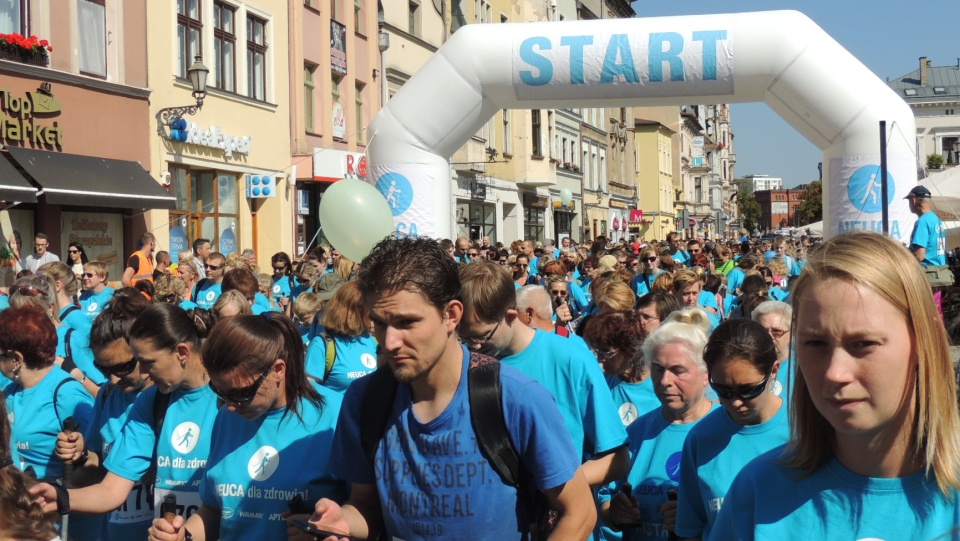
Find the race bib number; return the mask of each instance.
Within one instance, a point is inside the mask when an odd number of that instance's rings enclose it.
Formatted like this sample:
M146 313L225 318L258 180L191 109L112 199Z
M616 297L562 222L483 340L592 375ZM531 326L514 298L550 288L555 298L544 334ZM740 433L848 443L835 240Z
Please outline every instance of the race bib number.
M177 501L176 510L176 514L187 519L199 510L202 501L198 492L193 492L177 491L166 489L156 488L154 492L154 501L155 509L159 510L160 506L164 499L168 494L174 495Z
M155 504L153 487L137 482L128 497L125 503L119 508L110 513L109 518L109 522L115 524L126 524L146 521L155 518Z

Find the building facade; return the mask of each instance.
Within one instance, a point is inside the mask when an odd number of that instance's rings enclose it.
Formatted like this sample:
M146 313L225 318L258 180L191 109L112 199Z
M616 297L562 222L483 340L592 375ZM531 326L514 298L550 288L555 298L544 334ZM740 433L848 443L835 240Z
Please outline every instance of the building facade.
M960 164L960 57L955 65L943 66L933 66L933 61L925 57L920 57L918 69L889 82L890 87L902 97L912 109L916 118L917 138L917 154L921 167L926 165L928 156L935 154L942 156L944 167L953 167Z
M637 118L634 123L635 127L636 184L639 191L639 212L631 222L629 227L641 238L646 241L663 240L669 232L675 231L675 212L674 203L676 199L673 176L673 151L672 139L677 133L659 121ZM676 112L675 107L662 108Z
M769 233L775 230L791 227L797 227L802 224L797 223L795 209L801 202L801 198L804 192L804 186L800 186L794 189L763 190L755 192L755 197L761 208L761 215L758 222L759 229L764 233Z

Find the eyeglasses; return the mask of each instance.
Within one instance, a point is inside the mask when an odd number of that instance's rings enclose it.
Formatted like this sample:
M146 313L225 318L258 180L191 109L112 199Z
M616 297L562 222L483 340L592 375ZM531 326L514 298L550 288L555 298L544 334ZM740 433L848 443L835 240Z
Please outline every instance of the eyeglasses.
M644 322L645 323L656 320L660 320L660 318L656 316L652 316L641 312L638 312L639 315L643 323Z
M47 297L47 293L34 286L28 285L21 285L17 286L11 286L9 290L9 294L16 293L23 296L36 297L40 296Z
M311 278L297 277L296 279L298 283L302 285L311 283Z
M37 247L44 247L48 246L48 243L34 243L34 246Z
M782 337L789 332L789 330L773 328L767 330L773 338L778 339Z
M266 376L272 371L274 365L269 365L254 383L249 386L240 389L224 390L217 389L215 385L211 382L209 384L211 390L222 400L227 403L240 404L244 404L253 400L265 380Z
M223 265L218 266L209 264L205 264L205 267L207 270L214 271L221 269Z
M557 297L557 296L565 298L568 296L568 292L565 290L555 290L550 292L552 296Z
M657 257L655 256L653 257L649 257L642 259L646 262L651 263L656 261L657 259Z
M95 274L97 273L89 272L85 272L84 274L83 272L83 277L88 278L93 278L99 275Z
M68 253L72 254L76 254L80 253L79 250L74 249L70 249L69 248Z
M611 358L615 356L619 353L619 349L613 349L606 351L602 351L594 350L594 353L598 360L606 360Z
M769 380L771 374L768 372L761 382L753 385L735 389L731 387L717 385L710 377L710 384L720 399L728 400L732 400L737 397L745 401L755 399L763 393Z
M136 368L138 361L134 356L130 360L115 365L105 366L95 362L93 363L99 371L105 376L109 378L112 375L118 377L123 377L131 373Z
M461 336L462 341L467 342L474 344L486 343L492 338L503 321L504 318L497 322L497 323L493 329L483 335L476 337L469 337Z
M694 254L697 254L701 252L701 250L699 249L691 249L690 252Z
M524 264L514 263L513 266L519 268L527 268L528 266L528 264Z
M634 262L629 265L630 268L634 268L634 269L639 267L639 262Z
M278 267L273 267L274 271L277 272L282 272L286 270L286 268L285 266L282 266Z
M467 256L468 255L470 257L478 257L479 255L479 253L477 252L468 252Z
M508 261L507 259L502 259L497 262L501 265L505 265L509 262Z

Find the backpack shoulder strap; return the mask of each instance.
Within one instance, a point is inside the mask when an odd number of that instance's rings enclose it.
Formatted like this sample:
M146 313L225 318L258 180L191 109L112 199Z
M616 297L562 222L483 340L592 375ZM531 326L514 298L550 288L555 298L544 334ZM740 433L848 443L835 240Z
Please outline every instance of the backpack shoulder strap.
M72 334L75 329L69 328L65 331L64 342L65 356L60 368L69 373L73 370L72 369L77 367L73 359L71 342Z
M65 309L59 319L62 321L73 312L79 309L75 304L72 304Z
M468 379L469 398L471 410L471 418L478 446L505 483L517 487L520 481L520 461L507 428L502 406L502 393L500 381L500 363L495 359L481 354L472 353Z
M154 399L153 406L153 427L156 438L158 441L162 429L166 413L169 407L171 399L171 394L165 394L158 391Z
M391 369L385 368L373 372L362 400L360 419L362 449L369 462L373 464L376 451L385 433L396 395L398 384Z
M317 336L323 339L325 347L325 357L326 359L324 375L322 379L322 383L326 383L330 375L336 359L336 351L333 338L325 332L322 332Z
M61 428L63 431L63 419L61 418L58 406L58 397L60 390L63 386L71 381L75 381L79 383L73 376L68 376L70 377L64 379L59 382L55 388L53 395L53 407L56 417Z

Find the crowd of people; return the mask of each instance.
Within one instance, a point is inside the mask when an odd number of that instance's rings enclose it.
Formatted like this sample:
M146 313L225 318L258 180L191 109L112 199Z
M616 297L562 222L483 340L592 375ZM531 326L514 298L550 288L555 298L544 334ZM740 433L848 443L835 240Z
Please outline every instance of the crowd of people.
M48 261L24 270L0 301L0 385L6 397L0 421L0 507L0 538L49 540L380 539L594 539L599 540L829 538L956 538L960 512L960 414L948 338L917 252L875 233L855 232L816 243L809 239L683 240L674 232L661 242L547 242L387 237L359 263L328 247L315 247L298 260L277 252L263 274L254 250L221 255L203 238L172 261L147 232L116 284L105 266L71 245L69 262Z

